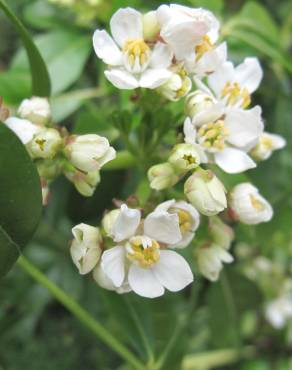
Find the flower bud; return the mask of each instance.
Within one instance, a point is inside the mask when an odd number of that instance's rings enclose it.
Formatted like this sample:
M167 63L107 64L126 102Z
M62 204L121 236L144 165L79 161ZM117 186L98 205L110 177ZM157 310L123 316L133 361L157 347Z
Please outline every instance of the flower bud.
M47 125L51 119L51 109L49 104L48 99L39 97L32 97L31 99L27 99L23 100L18 110L18 115L22 118L27 119L36 124L41 125Z
M112 228L117 218L120 213L120 209L116 209L106 213L102 220L102 226L107 236L112 237L113 237Z
M41 130L41 131L34 135L33 139L29 142L27 146L28 150L33 158L44 158L42 159L52 158L56 155L62 146L63 142L62 138L60 134L56 129L50 128L46 128Z
M65 149L65 153L70 162L78 169L82 171L89 172L98 170L106 163L114 159L116 155L116 153L113 147L111 147L107 139L98 135L92 134L85 135L71 137L69 142Z
M102 251L101 245L102 243L102 239L100 233L99 228L88 225L81 223L73 228L72 231L74 238L71 245L70 250L71 256L74 263L78 269L80 274L86 274L90 272L97 264L99 262Z
M280 135L272 134L264 132L261 136L257 145L251 150L250 154L254 159L258 161L262 161L267 159L271 156L273 151L276 150L282 149L286 144L286 140L281 136Z
M188 199L198 211L207 216L212 216L217 214L222 211L227 207L226 192L224 186L218 178L210 171L199 169L194 174L189 177L185 183L184 188L185 195Z
M210 246L208 245L199 248L196 252L197 262L200 273L209 280L213 282L218 280L220 272L223 267L223 262L228 263L233 262L233 258L231 254L230 254L223 248L215 244L211 244Z
M194 169L200 165L200 157L199 153L198 146L194 145L195 144L181 143L183 144L178 144L173 148L172 153L169 158L168 160L170 164L171 164L178 173L181 173L189 171L193 169Z
M100 181L100 176L99 171L93 171L86 173L76 170L77 171L69 172L65 172L65 175L69 181L71 181L74 185L77 191L82 195L88 197L92 196L96 188L96 187Z
M214 99L209 95L198 90L198 91L193 92L188 95L185 100L185 111L186 115L192 118L194 118L197 114L209 109L214 105Z
M30 142L35 134L39 131L40 131L40 128L36 125L27 120L14 117L10 117L5 121L5 125L10 129L16 134L23 144L26 144Z
M219 217L213 216L215 217L210 218L209 221L209 233L214 243L225 249L229 249L230 245L234 238L234 233L232 228L227 225L223 223Z
M143 38L148 41L155 41L157 38L159 34L160 30L160 26L157 19L156 12L157 11L149 11L149 12L143 15L143 20L142 18L143 24Z
M160 163L162 164L155 165L151 167L148 171L148 178L150 182L150 186L151 188L159 191L165 189L174 185L179 179L179 178L176 174L174 169L170 163Z
M161 86L157 89L158 92L169 100L173 101L177 101L188 94L191 89L192 85L191 79L187 76L182 76L178 73L174 73L166 83Z
M233 188L230 194L229 200L229 204L234 218L245 224L257 224L270 221L273 215L273 210L271 206L267 201L267 200L260 195L258 189L250 183L241 183Z

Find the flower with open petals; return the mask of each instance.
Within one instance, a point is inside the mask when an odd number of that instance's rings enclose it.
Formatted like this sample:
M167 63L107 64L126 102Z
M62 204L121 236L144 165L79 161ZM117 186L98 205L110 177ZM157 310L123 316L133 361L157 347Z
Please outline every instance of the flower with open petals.
M161 5L157 11L157 17L161 27L160 36L170 46L174 52L176 59L180 61L192 56L195 52L198 45L201 45L206 37L212 42L216 41L217 37L218 37L219 23L212 13L202 8L192 8L176 4L172 4L168 5Z
M259 139L259 140L256 146L250 151L250 155L256 160L258 161L262 161L267 159L272 155L273 151L281 149L286 145L286 141L282 136L265 132L263 132Z
M158 210L151 213L143 220L141 220L141 212L137 209L128 208L125 204L121 206L120 212L112 227L113 240L118 244L112 248L105 251L102 256L101 266L106 275L112 282L117 289L127 282L132 290L139 295L150 298L158 297L164 294L165 289L172 291L178 291L182 289L193 281L193 276L190 268L187 262L178 253L166 249L167 246L177 244L182 238L179 223L179 219L177 214L171 214L162 210Z
M229 204L234 218L245 224L257 224L270 221L273 215L273 210L271 206L265 198L260 195L258 189L250 183L242 183L235 186L230 193L229 200Z
M195 236L195 232L198 228L200 223L200 216L198 212L191 204L184 201L175 201L174 199L167 201L162 203L156 207L155 211L165 211L171 214L177 214L179 221L179 225L182 236L182 239L178 243L171 245L171 248L182 248L187 247Z
M96 30L93 37L93 44L95 52L99 58L109 66L105 73L106 78L116 87L122 89L134 89L140 87L153 89L165 83L170 77L172 72L167 69L171 65L173 54L169 46L159 41L155 43L144 39L143 24L143 15L131 7L119 9L112 17L110 23L112 37L104 30Z

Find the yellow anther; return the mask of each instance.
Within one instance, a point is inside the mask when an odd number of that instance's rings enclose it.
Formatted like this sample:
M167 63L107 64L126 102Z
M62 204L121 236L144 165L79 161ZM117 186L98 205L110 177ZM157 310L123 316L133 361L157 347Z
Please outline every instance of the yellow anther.
M188 164L196 164L196 158L190 154L187 155L186 153L183 157L184 160L188 162Z
M128 253L127 256L131 261L134 261L138 263L140 267L144 268L148 268L159 261L160 257L160 247L157 241L153 240L151 240L151 245L146 247L143 246L142 241L140 237L137 237L131 241L131 252Z
M46 141L45 139L36 139L35 141L39 146L42 151L44 151L44 145Z
M174 212L178 215L179 221L179 226L182 233L184 233L190 231L191 227L191 216L189 212L185 210L179 209L174 208L173 210L172 208L172 212Z
M264 204L261 201L251 194L249 196L253 207L258 211L263 211L265 207L264 208Z
M140 65L144 65L149 59L149 55L150 49L143 39L130 39L128 40L127 40L123 48L123 50L127 55L129 64L133 67L137 57L139 60Z
M271 138L270 137L262 136L260 139L260 144L263 145L266 150L270 150L273 149L273 142Z
M234 83L227 82L221 92L221 98L223 98L227 97L227 104L230 105L235 105L235 104L240 102L240 106L243 108L247 108L251 102L251 98L249 93L247 89L245 88L241 88L241 86L236 82L232 82Z
M226 138L229 134L229 130L224 125L224 120L220 119L215 122L210 122L206 124L205 124L200 128L198 132L199 140L202 145L208 149L215 149L220 151L224 149L225 147L225 140Z
M195 48L196 59L195 60L197 61L207 52L213 49L214 47L213 43L211 41L209 36L207 35L205 35L201 44L197 45Z

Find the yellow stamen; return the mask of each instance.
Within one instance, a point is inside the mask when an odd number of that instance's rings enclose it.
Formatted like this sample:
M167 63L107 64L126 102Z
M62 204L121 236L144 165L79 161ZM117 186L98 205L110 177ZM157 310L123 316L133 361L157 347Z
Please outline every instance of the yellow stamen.
M221 97L223 98L227 97L227 104L230 105L234 105L238 102L240 101L241 102L240 106L243 108L247 108L250 104L251 102L251 98L249 93L247 89L245 88L241 88L239 84L236 82L232 82L234 83L227 82L221 92Z
M142 241L140 237L137 237L131 241L131 252L128 253L127 256L131 261L135 261L138 262L139 266L143 268L148 268L159 261L160 257L160 247L157 241L153 240L151 240L151 246L147 246L146 248L143 246Z
M182 233L184 233L190 231L191 225L191 216L189 212L185 210L179 209L175 209L175 214L176 212L179 218L179 226Z
M224 149L225 147L225 140L226 138L229 134L229 130L224 125L224 121L221 119L217 120L219 121L211 122L205 124L199 129L198 134L201 144L208 149L215 149L220 151Z
M249 196L253 207L258 211L263 211L264 209L264 204L258 199L253 195L251 193Z
M35 141L39 146L42 151L44 151L44 147L46 140L44 139L36 139Z
M214 46L211 41L209 36L207 35L206 34L203 38L203 42L195 47L196 61L197 61L207 52L213 49L214 47Z
M123 50L127 55L129 64L133 67L135 63L136 58L139 58L139 64L143 66L149 59L149 55L150 49L143 39L128 39L125 44L123 48Z

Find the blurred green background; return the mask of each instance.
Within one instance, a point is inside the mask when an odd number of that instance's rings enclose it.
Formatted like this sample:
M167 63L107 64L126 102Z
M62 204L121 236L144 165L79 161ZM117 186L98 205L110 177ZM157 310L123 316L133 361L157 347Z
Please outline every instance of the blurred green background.
M51 200L33 240L24 253L50 278L85 307L143 360L146 354L138 339L139 333L130 311L133 306L155 353L161 353L175 329L175 345L163 370L205 370L212 369L249 370L292 370L292 321L282 330L275 330L263 318L263 308L267 302L275 297L280 286L291 278L292 268L292 110L291 91L292 1L185 0L177 2L190 6L201 6L213 11L222 22L222 38L228 41L230 59L238 64L245 56L255 55L259 57L265 72L264 79L253 100L262 106L267 131L282 134L288 141L287 147L247 175L275 207L275 216L271 223L253 227L238 226L234 250L237 263L226 268L223 279L229 281L227 296L221 282L211 284L201 279L195 283L196 304L186 328L181 329L180 322L186 313L190 291L175 295L167 294L162 298L151 301L130 295L123 297L99 289L90 276L81 279L70 260L68 247L71 227L78 222L97 223L105 209L111 207L111 198L126 197L132 193L137 181L135 174L124 171L103 171L102 181L93 198L83 199L65 179L59 179L53 187ZM110 17L119 7L132 6L142 11L153 9L164 2L136 0L90 1L82 0L70 1L71 5L64 5L61 0L9 0L9 4L30 31L48 66L52 82L52 103L54 120L65 125L76 133L99 133L107 136L116 146L120 145L118 136L109 119L115 108L134 110L128 93L116 91L103 77L103 65L95 58L91 43L92 32L97 28L107 28ZM121 359L93 336L42 288L16 266L0 283L0 370L85 370L130 369ZM18 37L8 20L0 12L0 94L12 112L22 99L30 96L30 74L27 60ZM260 255L272 262L273 270L266 274L257 269ZM178 103L173 109L182 112L182 105ZM240 181L241 177L234 177L232 181Z

